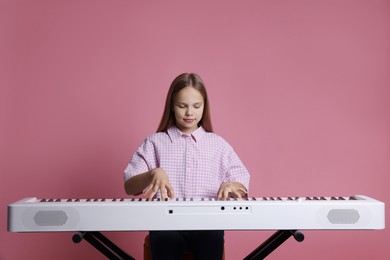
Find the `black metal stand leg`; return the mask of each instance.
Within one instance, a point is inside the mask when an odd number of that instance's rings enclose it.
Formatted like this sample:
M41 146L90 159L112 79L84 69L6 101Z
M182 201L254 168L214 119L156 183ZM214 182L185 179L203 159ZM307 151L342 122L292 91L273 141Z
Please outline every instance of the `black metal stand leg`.
M131 256L130 256L111 241L109 239L99 232L77 232L72 238L72 239L74 243L78 243L82 241L84 239L103 254L109 259L128 260L134 260L136 259Z
M296 230L280 230L276 232L258 247L253 251L246 257L245 256L244 260L258 260L263 259L266 257L282 244L289 238L292 236L299 242L301 242L304 240L304 236L300 231Z

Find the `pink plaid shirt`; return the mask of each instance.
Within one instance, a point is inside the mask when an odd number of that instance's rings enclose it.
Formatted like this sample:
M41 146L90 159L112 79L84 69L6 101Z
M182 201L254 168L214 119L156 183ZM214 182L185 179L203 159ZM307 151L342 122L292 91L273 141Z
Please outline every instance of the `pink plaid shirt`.
M159 132L149 136L137 150L126 168L124 174L125 181L138 174L146 172L156 168L162 168L166 171L175 194L176 198L216 198L220 186L222 182L238 182L244 185L248 190L250 177L247 170L231 146L221 137L213 133L207 132L201 127L190 134L183 133L175 126L168 129L167 132Z

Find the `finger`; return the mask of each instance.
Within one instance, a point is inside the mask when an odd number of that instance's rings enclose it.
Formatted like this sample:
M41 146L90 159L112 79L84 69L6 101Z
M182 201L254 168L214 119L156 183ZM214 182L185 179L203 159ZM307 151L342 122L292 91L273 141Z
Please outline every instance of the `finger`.
M239 189L241 198L247 198L248 194L246 188L244 187L240 187Z
M155 196L154 192L151 192L148 197L149 202L150 201L153 200L154 194Z
M152 191L149 196L148 199L148 200L152 201L150 200L153 200L153 196L154 197L156 193L153 191Z
M156 194L158 190L158 186L153 186L153 190L152 188L149 196L149 200L152 200L155 195Z
M228 198L230 191L227 189L225 189L223 193L223 198L222 196L223 200L226 200Z
M167 192L165 188L163 187L165 186L161 186L160 188L160 192L162 201L165 201Z
M247 192L247 190L243 187L239 187L238 190L243 192L245 195Z
M147 194L151 191L152 185L149 185L148 187L144 189L143 194Z
M234 190L236 191L233 191L233 193L237 199L241 200L242 198L241 194L238 190Z
M169 184L167 187L167 194L169 197L169 198L173 199L174 197L174 192L172 186Z
M222 200L223 192L224 191L220 188L217 194L217 198L218 200Z

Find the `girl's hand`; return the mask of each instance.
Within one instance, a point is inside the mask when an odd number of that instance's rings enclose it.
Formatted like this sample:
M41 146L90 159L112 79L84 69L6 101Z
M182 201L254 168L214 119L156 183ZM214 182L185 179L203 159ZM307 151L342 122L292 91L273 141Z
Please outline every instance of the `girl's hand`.
M247 191L245 187L241 183L235 182L223 182L220 187L218 192L217 197L220 200L225 200L229 198L229 196L231 196L240 199L245 196L247 195Z
M153 198L159 190L163 201L167 198L167 196L172 199L174 198L174 194L173 189L169 181L169 179L164 169L160 168L156 168L150 171L151 178L151 182L149 186L145 189L143 193L148 196L149 200L153 199Z

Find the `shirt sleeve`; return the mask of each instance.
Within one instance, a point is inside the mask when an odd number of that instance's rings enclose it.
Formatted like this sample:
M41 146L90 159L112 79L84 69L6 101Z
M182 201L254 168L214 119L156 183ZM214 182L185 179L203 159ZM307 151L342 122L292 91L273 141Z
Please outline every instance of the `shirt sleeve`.
M133 155L124 172L124 180L125 182L132 177L139 174L149 171L155 167L152 166L156 164L156 163L154 146L152 141L147 138L143 143L136 151Z
M248 192L249 190L249 185L250 175L248 171L238 156L230 145L226 143L226 146L225 151L223 157L222 166L223 164L223 170L225 173L225 182L237 182L243 184L247 190Z

